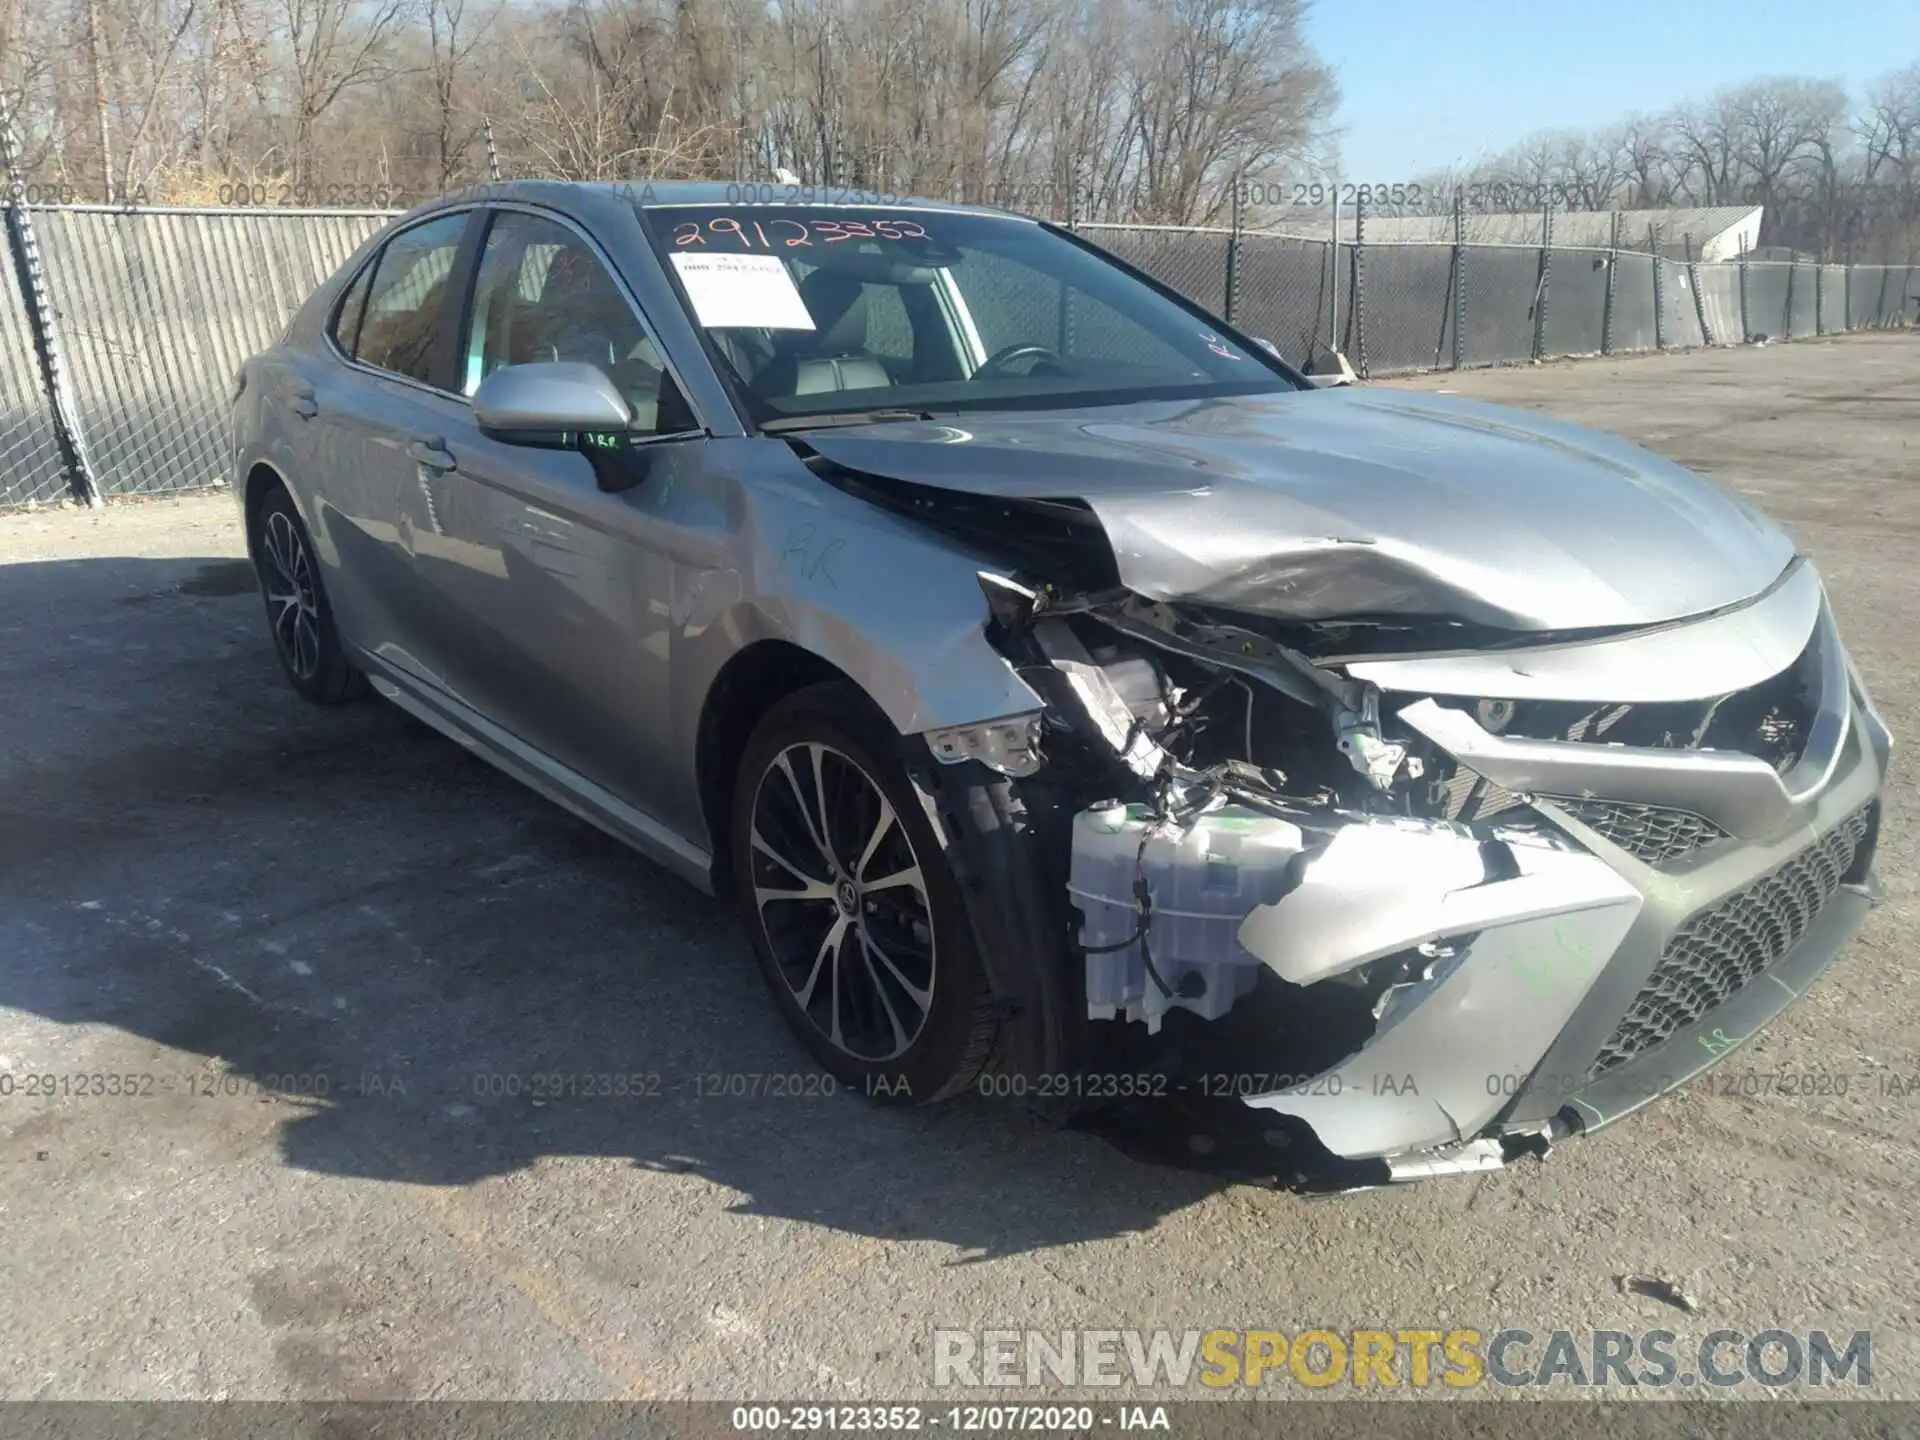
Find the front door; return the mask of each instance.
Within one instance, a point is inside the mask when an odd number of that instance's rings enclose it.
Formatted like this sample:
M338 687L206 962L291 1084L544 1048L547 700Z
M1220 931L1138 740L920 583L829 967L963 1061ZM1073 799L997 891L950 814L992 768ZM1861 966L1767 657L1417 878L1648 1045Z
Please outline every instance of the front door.
M447 444L453 464L434 482L439 532L414 547L424 591L462 627L447 659L449 680L486 715L535 748L643 810L656 809L668 770L671 555L667 499L676 469L695 462L701 439L681 428L663 435L659 418L665 374L659 348L594 242L567 222L533 211L501 209L493 214L483 243L456 367L466 395L501 366L555 360L595 363L616 382L634 414L633 430L661 447L654 469L640 487L611 494L599 488L592 463L581 452L507 445L480 435L469 410Z

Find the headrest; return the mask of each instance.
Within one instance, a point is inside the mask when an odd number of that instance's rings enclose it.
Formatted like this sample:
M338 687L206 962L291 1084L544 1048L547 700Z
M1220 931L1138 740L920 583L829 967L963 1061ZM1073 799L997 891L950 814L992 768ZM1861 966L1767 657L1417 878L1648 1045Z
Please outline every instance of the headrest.
M779 331L776 338L783 349L811 354L844 353L865 350L868 334L867 300L862 280L825 270L816 270L798 285L800 296L815 324L814 331Z

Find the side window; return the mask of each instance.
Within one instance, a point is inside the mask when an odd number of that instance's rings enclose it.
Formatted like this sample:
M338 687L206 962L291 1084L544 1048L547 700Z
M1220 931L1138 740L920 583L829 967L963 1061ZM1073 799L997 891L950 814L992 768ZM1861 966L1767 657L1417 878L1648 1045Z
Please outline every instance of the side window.
M672 395L663 360L626 297L596 253L578 233L554 221L519 212L501 212L490 225L478 271L469 326L462 349L462 389L470 396L487 376L503 366L554 361L595 364L616 384L634 413L633 429L646 433L687 427L688 419L670 402L665 424L661 416L663 387Z
M434 345L438 336L447 284L468 217L462 212L410 228L388 242L377 261L354 354L363 363L418 380L429 381Z
M347 289L336 307L329 331L342 352L350 356L354 355L362 318L365 299L370 285L375 264L370 262L363 267Z

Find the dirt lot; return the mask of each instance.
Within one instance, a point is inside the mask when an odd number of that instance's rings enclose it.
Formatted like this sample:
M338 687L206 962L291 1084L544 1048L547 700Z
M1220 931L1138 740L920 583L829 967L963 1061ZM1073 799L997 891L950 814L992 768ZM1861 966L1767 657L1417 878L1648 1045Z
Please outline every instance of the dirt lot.
M308 709L278 679L226 497L0 518L0 1071L0 1286L13 1320L0 1341L0 1396L21 1397L899 1397L931 1394L932 1327L1471 1327L1874 1331L1873 1395L1920 1398L1913 1204L1920 1064L1911 765L1898 773L1882 857L1888 900L1824 982L1730 1064L1743 1073L1853 1076L1845 1095L1679 1096L1539 1164L1480 1179L1317 1202L1134 1163L1094 1137L1051 1130L1007 1103L974 1098L933 1113L878 1112L856 1099L716 1095L713 1075L805 1072L728 914L383 705ZM1518 403L1627 434L1736 488L1780 516L1823 568L1851 645L1898 737L1920 735L1920 336L1872 337L1426 379L1408 384ZM509 1091L551 1074L659 1076L657 1096L537 1101ZM1694 1315L1618 1290L1627 1271L1673 1277L1701 1298ZM60 1079L66 1095L27 1095L34 1074ZM262 1094L272 1076L328 1095Z

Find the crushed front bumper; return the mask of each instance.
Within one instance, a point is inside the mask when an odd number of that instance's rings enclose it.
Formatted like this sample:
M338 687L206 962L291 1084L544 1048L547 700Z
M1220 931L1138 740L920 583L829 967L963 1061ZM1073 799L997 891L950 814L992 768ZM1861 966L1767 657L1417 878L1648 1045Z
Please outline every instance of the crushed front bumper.
M1236 809L1201 817L1179 838L1143 840L1133 868L1156 898L1144 956L1111 901L1115 814L1096 815L1074 846L1091 1015L1147 1020L1177 1006L1212 1016L1250 986L1243 966L1264 966L1292 985L1321 985L1391 953L1412 959L1407 982L1382 993L1373 1036L1338 1065L1279 1089L1240 1097L1254 1111L1303 1123L1330 1153L1394 1181L1496 1168L1521 1151L1610 1123L1724 1058L1800 995L1856 931L1877 895L1874 861L1891 740L1820 605L1806 638L1823 660L1817 722L1796 764L1784 774L1741 754L1500 738L1463 711L1420 699L1399 714L1462 764L1525 801L1559 833L1313 812L1254 826ZM1240 905L1233 955L1219 943L1219 910ZM1221 878L1239 887L1234 901L1221 894Z

